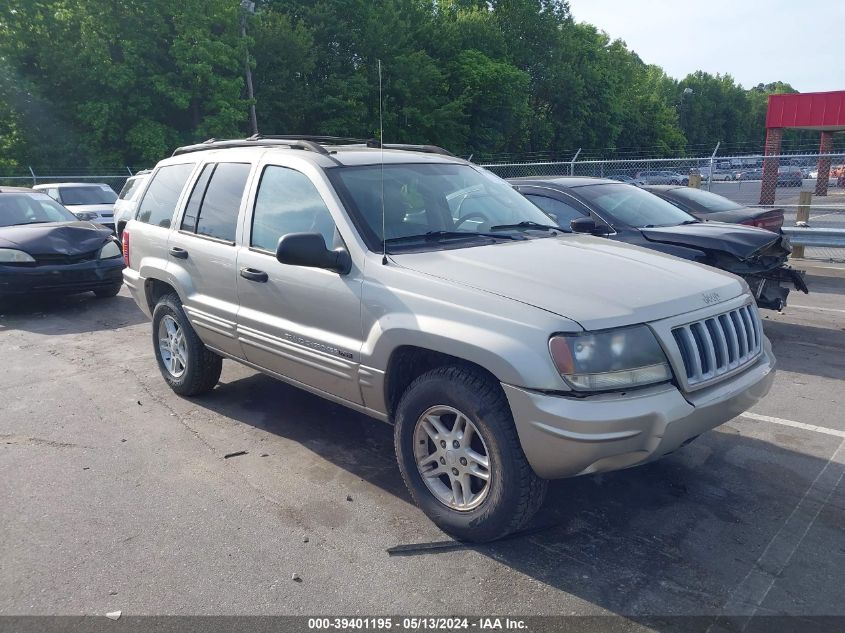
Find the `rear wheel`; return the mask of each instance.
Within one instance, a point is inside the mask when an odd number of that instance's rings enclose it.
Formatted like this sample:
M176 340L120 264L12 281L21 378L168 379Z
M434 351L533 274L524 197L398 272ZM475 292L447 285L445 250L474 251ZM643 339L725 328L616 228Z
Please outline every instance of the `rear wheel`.
M193 396L208 392L217 384L222 370L222 358L206 348L190 324L182 308L180 300L176 294L167 294L161 298L154 309L152 325L154 350L161 374L173 391L182 396Z
M398 406L394 436L396 453L403 478L414 500L437 526L460 540L481 542L498 539L524 526L542 504L548 484L533 472L520 445L507 400L498 383L483 373L468 367L448 366L432 370L416 379L403 395Z

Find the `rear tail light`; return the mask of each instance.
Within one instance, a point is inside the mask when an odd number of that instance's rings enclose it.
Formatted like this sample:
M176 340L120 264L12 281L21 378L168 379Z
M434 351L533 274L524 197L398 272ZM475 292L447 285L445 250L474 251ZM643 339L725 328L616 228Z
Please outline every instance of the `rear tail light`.
M130 239L130 235L128 230L124 229L121 240L122 242L122 249L124 262L126 267L130 267L130 257L129 253Z
M784 219L782 214L776 214L747 220L742 222L743 225L752 226L776 232L779 231L783 224Z

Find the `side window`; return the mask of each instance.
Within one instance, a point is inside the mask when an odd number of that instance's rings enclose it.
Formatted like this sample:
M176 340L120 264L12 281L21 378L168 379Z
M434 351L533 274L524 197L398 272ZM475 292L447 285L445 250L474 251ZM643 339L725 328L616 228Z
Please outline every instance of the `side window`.
M166 228L170 227L173 214L180 194L194 166L193 162L184 164L170 165L160 168L155 174L140 203L137 217L138 221Z
M252 164L234 163L218 163L213 169L201 200L195 229L195 233L234 243L239 210ZM203 182L203 172L192 195L192 200ZM187 219L190 208L186 212Z
M181 230L192 232L196 232L197 221L199 214L199 210L203 200L211 174L214 170L215 164L206 164L197 180L186 206L185 212L180 226Z
M279 166L267 166L263 173L256 198L251 231L250 246L275 253L279 239L285 234L300 232L316 232L322 234L329 249L334 245L335 226L331 215L318 191L308 177L297 171Z
M562 201L545 196L533 194L525 194L528 199L546 213L551 215L560 226L565 230L569 230L569 224L571 220L579 218L585 217L587 214L568 204Z

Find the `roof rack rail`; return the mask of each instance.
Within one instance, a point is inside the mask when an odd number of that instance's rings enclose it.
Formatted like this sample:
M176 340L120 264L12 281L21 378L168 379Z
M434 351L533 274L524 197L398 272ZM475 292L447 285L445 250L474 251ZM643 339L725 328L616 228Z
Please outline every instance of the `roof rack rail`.
M339 145L360 145L370 148L381 148L382 146L378 139L361 139L349 137L322 136L316 135L263 135L257 134L244 139L219 139L212 138L197 144L180 147L174 151L173 156L189 153L213 149L258 146L280 146L311 151L324 155L332 153L324 146ZM430 145L398 144L384 143L384 149L412 151L437 154L454 157L452 153L438 146Z
M386 149L391 149L438 154L452 157L455 155L445 149L438 146L430 145L400 144L386 143L382 146ZM381 147L377 140L375 140L375 144L369 146L374 147Z
M200 143L177 148L172 155L176 156L189 153L214 149L260 146L261 147L280 146L311 151L325 155L329 154L328 149L317 143L300 137L276 138L269 136L254 135L245 139L219 139L212 138Z

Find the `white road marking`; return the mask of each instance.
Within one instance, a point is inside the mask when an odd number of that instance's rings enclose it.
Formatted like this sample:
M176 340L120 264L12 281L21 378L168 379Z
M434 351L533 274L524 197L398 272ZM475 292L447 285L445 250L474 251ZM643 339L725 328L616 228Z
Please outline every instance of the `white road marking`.
M750 419L763 422L767 422L800 429L821 433L838 437L845 439L845 431L842 431L825 427L817 426L775 417L746 412L739 417L744 417Z
M814 524L820 512L829 502L831 497L843 479L843 465L845 465L845 441L841 441L836 450L807 489L779 530L773 537L745 577L730 594L721 611L725 616L739 615L746 618L740 630L745 631L751 619L761 607L776 581L790 562L794 554ZM706 630L710 631L719 621L718 617Z
M808 306L802 305L788 304L787 308L793 308L806 309L826 311L833 312L841 313L845 313L845 310L841 309L837 309L820 307Z

